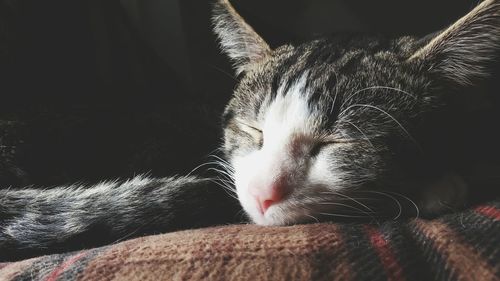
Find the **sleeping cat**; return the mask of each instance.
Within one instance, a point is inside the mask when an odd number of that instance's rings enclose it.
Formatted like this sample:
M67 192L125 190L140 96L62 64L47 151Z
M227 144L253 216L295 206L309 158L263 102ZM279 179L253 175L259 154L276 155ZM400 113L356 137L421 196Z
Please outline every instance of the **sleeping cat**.
M29 189L0 190L0 259L12 259L105 244L135 236L179 229L245 221L237 216L242 207L249 220L260 225L285 225L326 220L378 219L436 215L465 206L472 191L488 180L486 176L475 177L468 174L481 163L494 170L496 166L479 155L462 153L475 122L466 101L477 90L473 85L486 76L500 50L500 0L485 0L465 16L446 29L421 39L407 36L394 39L372 36L338 36L319 39L297 45L286 45L273 49L244 21L227 0L220 0L214 4L214 28L223 50L232 60L240 81L223 114L223 158L216 157L218 177L213 179L188 176L175 178L153 179L140 176L127 181L111 181L88 187L76 185L45 190Z

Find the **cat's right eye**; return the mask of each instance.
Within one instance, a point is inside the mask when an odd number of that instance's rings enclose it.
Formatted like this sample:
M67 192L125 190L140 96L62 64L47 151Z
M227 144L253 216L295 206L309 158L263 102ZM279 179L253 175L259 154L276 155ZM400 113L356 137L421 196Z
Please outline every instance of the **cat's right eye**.
M263 131L258 128L245 123L240 121L241 122L237 122L241 125L239 126L242 131L250 135L255 141L255 143L260 147L258 148L262 147L263 143Z
M310 156L313 157L317 156L320 153L322 149L329 145L333 144L333 142L318 142L311 148L310 152Z

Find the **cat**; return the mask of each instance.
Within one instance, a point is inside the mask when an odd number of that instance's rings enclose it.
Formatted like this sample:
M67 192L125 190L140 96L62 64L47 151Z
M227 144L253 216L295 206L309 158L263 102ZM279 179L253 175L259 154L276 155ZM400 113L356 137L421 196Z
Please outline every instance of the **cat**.
M272 49L237 12L228 0L216 0L213 11L214 29L223 51L229 56L240 79L233 96L225 108L222 119L223 133L222 158L217 158L218 179L189 176L156 179L140 176L127 181L110 181L91 186L76 185L43 190L29 188L0 190L0 260L14 259L105 244L141 235L194 227L250 221L260 225L277 226L326 220L378 219L437 215L466 206L471 193L476 189L475 178L464 173L479 163L491 164L482 158L459 152L470 144L463 141L475 123L464 100L478 90L474 86L487 76L500 50L500 0L486 0L449 27L430 36L419 38L408 36L390 39L379 36L337 36L322 38L295 45L289 44ZM237 216L243 209L247 219Z

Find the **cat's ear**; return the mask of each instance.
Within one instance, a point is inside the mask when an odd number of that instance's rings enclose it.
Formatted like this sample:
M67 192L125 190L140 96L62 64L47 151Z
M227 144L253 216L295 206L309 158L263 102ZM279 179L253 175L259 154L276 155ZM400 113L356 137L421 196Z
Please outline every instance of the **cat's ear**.
M409 60L421 62L425 68L435 74L459 85L466 85L474 83L475 79L489 75L487 69L491 62L500 52L500 0L485 0L469 13L443 31L439 33L413 55Z
M229 3L229 0L216 0L213 11L213 16L214 30L220 41L223 50L233 61L237 74L247 71L251 67L253 63L263 59L271 53L271 49L268 45L255 31L236 11L233 6Z

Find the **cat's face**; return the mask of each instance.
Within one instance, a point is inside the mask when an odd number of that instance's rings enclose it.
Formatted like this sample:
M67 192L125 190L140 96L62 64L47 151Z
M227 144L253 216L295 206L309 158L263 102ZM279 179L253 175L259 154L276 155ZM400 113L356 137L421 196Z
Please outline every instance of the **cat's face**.
M234 169L234 178L238 196L243 207L255 222L262 224L281 224L309 220L322 214L333 213L337 215L364 215L362 206L355 204L350 208L339 204L351 204L338 193L354 197L352 190L362 188L366 190L390 190L388 186L374 186L394 176L395 160L390 151L397 151L402 145L412 149L418 149L408 131L418 114L431 100L427 95L429 81L416 72L413 65L404 62L407 58L401 48L406 47L412 40L406 39L390 43L393 47L386 49L373 39L371 48L353 50L338 46L338 42L317 41L294 47L288 46L278 49L244 76L225 112L225 147L228 159Z
M443 104L439 85L452 82L456 85L464 84L483 74L480 67L465 69L469 60L453 56L444 58L462 38L443 31L441 38L422 43L410 37L388 40L378 38L326 39L309 42L298 46L287 45L273 50L239 17L227 1L220 1L216 6L216 30L226 51L235 61L242 78L224 114L224 148L239 201L251 219L258 224L269 225L293 224L327 217L338 218L377 217L383 213L387 200L396 202L396 216L400 216L401 208L395 197L403 198L412 204L414 197L422 209L430 206L429 212L434 212L432 202L422 202L426 191L414 187L425 184L425 163L415 132L427 113ZM498 1L488 1L471 13L476 19L480 13L492 14L496 17L493 23L498 25ZM463 204L463 196L443 194L450 204ZM500 33L498 26L489 26L483 20L480 24L486 33ZM468 25L451 26L453 32L461 31L466 39ZM475 58L476 62L483 63L494 51L485 50L485 57ZM450 193L458 193L456 186L444 188ZM461 49L458 53L467 54L467 50Z

